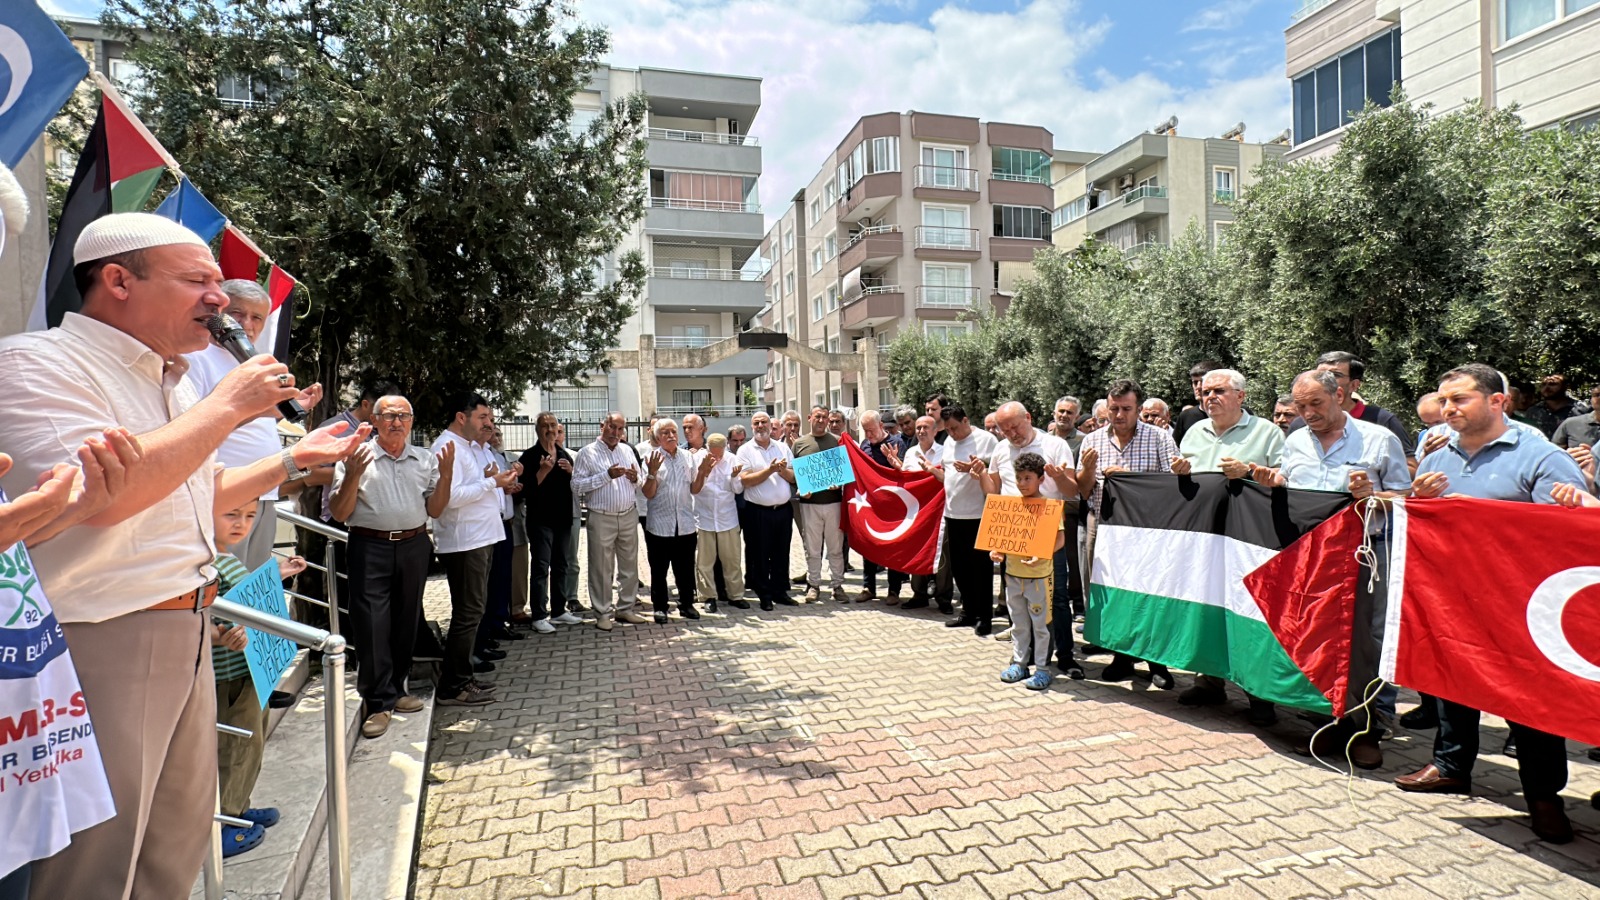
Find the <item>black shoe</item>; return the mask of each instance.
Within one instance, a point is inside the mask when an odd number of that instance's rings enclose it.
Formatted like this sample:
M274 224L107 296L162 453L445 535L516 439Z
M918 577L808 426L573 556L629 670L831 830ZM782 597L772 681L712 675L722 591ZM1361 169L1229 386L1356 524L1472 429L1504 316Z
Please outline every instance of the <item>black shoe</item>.
M1515 741L1515 734L1508 736L1503 746L1502 751L1503 755L1514 759L1517 758L1517 749Z
M502 627L492 634L493 638L498 641L519 641L527 639L527 635L519 633L507 627Z
M945 622L945 627L952 628L968 628L976 626L976 620L963 617L955 619L949 620Z
M802 585L807 583L808 576L807 573L792 577L790 583L796 585Z
M1254 697L1249 697L1250 704L1247 718L1250 724L1257 727L1269 727L1276 724L1278 719L1275 709L1275 704L1269 701Z
M1147 662L1153 684L1161 690L1172 690L1175 686L1175 681L1168 668L1163 664Z
M700 613L692 606L685 605L680 607L680 616L686 619L697 620L701 618Z
M496 668L495 663L485 660L479 659L475 659L472 668L473 672L479 674L484 674L494 672Z
M1409 730L1424 730L1437 728L1439 723L1436 705L1431 703L1424 704L1399 716L1400 725Z
M751 608L749 602L743 599L736 599L729 601L729 605L736 609L747 610Z
M761 611L771 611L774 609L774 605L771 599L767 598L762 598L759 603Z
M989 636L992 632L992 627L990 619L983 619L978 622L975 627L975 633L979 636Z
M942 602L938 604L938 611L944 615L952 615L954 612L953 603L949 602Z
M283 709L291 707L294 703L294 698L291 694L281 691L273 690L269 696L268 707L274 709Z
M797 601L787 594L783 594L773 598L773 602L781 605L790 606L796 606L800 605Z
M719 608L719 601L715 600L710 600L706 606L706 611L710 613L717 613Z
M1070 658L1065 660L1060 661L1057 667L1063 675L1071 680L1085 680L1086 674L1079 664L1073 659Z
M497 661L505 659L508 655L506 651L495 649L485 649L479 651L477 655L480 659L491 661Z
M653 613L655 624L667 624L669 619L668 613L663 611L657 611Z
M1131 680L1135 672L1133 662L1125 657L1118 657L1103 668L1098 680L1116 682Z
M902 609L921 609L930 607L930 602L924 598L915 598L908 601L902 605Z
M1114 652L1105 648L1091 644L1085 644L1083 650L1086 656L1111 654Z

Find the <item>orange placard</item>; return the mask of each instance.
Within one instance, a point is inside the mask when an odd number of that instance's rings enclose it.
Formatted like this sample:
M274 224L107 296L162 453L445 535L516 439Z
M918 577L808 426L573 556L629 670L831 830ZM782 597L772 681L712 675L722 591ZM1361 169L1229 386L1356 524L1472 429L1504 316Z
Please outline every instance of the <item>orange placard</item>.
M1064 503L1060 500L999 495L987 495L975 548L983 550L997 551L1042 559L1050 558L1054 553L1056 536L1061 527Z

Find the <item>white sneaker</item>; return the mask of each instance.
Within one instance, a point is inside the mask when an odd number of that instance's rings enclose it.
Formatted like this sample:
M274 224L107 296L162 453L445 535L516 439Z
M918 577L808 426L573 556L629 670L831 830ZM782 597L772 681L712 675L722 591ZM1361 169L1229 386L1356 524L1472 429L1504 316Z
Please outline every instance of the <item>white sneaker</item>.
M993 635L996 641L1008 641L1012 640L1013 634L1013 628L1006 628L1006 629Z
M584 620L570 612L567 612L548 621L554 624L567 625L578 625L583 624ZM534 627L537 628L537 622Z
M533 621L531 626L533 630L541 634L550 634L556 631L549 618Z

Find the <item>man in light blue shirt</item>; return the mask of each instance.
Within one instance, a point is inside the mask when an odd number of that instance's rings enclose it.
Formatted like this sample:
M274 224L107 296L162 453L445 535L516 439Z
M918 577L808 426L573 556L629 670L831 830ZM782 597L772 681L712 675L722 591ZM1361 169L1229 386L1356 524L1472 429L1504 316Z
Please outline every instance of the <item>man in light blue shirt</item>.
M1446 421L1454 432L1445 447L1427 455L1419 465L1413 493L1420 498L1453 495L1506 501L1557 504L1551 491L1560 484L1584 485L1583 474L1571 456L1542 437L1509 423L1503 376L1484 364L1467 364L1447 372L1439 387ZM1564 738L1508 721L1516 745L1519 774L1536 836L1553 843L1569 843L1574 836L1559 794L1568 781ZM1440 698L1437 702L1439 724L1431 763L1418 771L1395 779L1398 787L1409 792L1468 793L1479 746L1479 711ZM1517 671L1508 671L1505 678L1520 677Z

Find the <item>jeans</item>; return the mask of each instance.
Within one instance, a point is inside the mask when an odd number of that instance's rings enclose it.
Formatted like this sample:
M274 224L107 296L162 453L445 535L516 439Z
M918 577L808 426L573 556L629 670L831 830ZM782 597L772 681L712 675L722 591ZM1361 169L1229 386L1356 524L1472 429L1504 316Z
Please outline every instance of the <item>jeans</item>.
M439 685L439 696L452 698L465 690L473 675L471 659L479 626L483 617L495 544L465 551L437 554L445 570L451 595L452 613L445 641L445 655Z
M880 571L887 571L887 590L890 595L898 595L908 578L907 574L882 567L872 561L864 559L863 579L865 591L876 594L877 578Z
M1529 800L1555 800L1567 784L1568 772L1564 738L1508 721L1511 733L1516 741L1519 776L1524 795ZM1456 703L1436 698L1440 722L1434 744L1434 763L1445 776L1470 780L1479 749L1479 711Z

